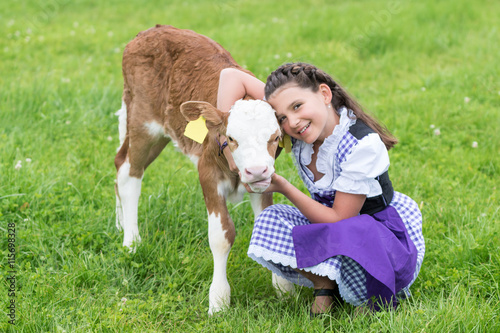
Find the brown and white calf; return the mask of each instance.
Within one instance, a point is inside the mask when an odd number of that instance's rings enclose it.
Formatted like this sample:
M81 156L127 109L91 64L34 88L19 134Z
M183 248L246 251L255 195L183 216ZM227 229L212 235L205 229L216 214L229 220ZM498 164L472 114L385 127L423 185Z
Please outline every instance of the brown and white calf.
M274 172L274 159L280 135L280 130L273 110L265 101L243 100L236 102L229 113L224 113L212 106L216 103L219 75L223 68L231 67L243 70L221 46L210 39L191 31L158 25L141 33L126 46L123 56L123 69L124 85L122 106L118 113L121 145L115 158L117 171L116 190L116 201L117 227L124 230L123 245L133 249L141 240L138 227L138 205L144 171L156 158L167 144L171 141L196 164L208 214L208 236L214 262L214 269L209 298L209 314L219 311L230 303L230 288L226 275L227 258L235 237L235 228L227 209L226 200L241 201L245 191L241 178L256 192L261 192L269 186L271 176ZM195 120L201 116L205 117L208 133L202 145L183 135L188 121ZM231 171L217 140L222 133L232 139L229 146L242 178L235 172ZM268 194L251 193L250 200L255 216L272 203L272 196ZM280 290L290 291L291 284L273 274L273 284Z

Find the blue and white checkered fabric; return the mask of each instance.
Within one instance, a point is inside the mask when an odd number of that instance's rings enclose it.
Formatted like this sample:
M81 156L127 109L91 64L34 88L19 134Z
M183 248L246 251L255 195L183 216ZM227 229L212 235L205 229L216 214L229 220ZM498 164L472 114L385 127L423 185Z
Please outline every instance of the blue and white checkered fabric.
M254 228L248 252L250 257L275 273L298 285L313 287L312 282L293 270L297 267L293 243L292 232L293 227L310 223L297 208L291 206L278 204L268 207L260 214L255 222ZM366 301L366 282L365 271L356 261L344 256L334 256L315 266L304 269L320 276L327 276L338 283L341 294L345 301L354 305L359 305ZM403 194L395 192L391 205L398 211L418 252L417 265L412 283L417 276L423 260L425 249L421 225L421 215L417 205L412 199ZM403 297L410 294L408 289L411 283L397 295Z
M346 132L339 143L339 144L337 148L336 161L335 166L339 168L337 173L335 174L340 174L340 165L341 163L346 161L347 157L352 151L354 147L358 144L358 140L349 132Z

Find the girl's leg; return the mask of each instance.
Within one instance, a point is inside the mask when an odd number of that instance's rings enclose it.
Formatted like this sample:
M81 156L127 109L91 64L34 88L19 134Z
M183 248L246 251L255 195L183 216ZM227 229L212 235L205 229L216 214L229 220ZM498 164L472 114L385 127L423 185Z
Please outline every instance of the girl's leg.
M329 279L328 277L316 275L310 272L308 272L301 270L297 269L295 270L308 279L313 282L314 288L315 290L324 289L335 290L339 290L336 282ZM311 310L311 314L319 314L328 312L332 306L335 301L341 301L335 299L331 296L316 296L313 304Z

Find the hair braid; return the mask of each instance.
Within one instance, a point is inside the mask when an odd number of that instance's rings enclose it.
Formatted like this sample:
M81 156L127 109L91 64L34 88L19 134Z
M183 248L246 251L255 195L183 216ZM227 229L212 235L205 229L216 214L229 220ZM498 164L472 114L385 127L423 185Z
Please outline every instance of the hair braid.
M320 84L326 84L330 89L332 93L332 98L331 102L337 114L343 105L348 109L352 110L356 117L364 122L371 128L379 134L387 149L391 148L397 143L397 139L382 125L372 116L364 112L362 108L332 77L322 70L313 65L299 62L297 63L288 63L279 67L268 76L265 88L265 96L266 100L280 88L289 83L293 83L304 89L310 89L314 92L318 92Z

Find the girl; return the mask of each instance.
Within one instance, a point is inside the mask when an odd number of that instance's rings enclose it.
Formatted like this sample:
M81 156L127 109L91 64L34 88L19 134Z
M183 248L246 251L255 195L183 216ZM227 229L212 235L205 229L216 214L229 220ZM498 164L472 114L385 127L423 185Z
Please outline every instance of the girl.
M236 69L226 69L221 72L219 87L218 108L226 112L236 100L247 95L259 99L265 98L276 111L277 118L285 133L292 138L294 160L299 174L312 196L307 196L281 176L274 174L268 192L278 192L286 196L296 207L279 204L268 207L256 219L248 252L251 258L286 279L300 285L315 287L315 300L311 309L311 315L323 313L343 300L356 306L367 305L372 311L388 305L395 307L398 299L409 296L409 288L418 275L424 257L425 247L422 232L422 218L417 204L405 195L394 191L388 173L389 159L387 150L393 147L397 141L388 131L369 115L326 73L312 65L301 63L284 64L272 73L265 83ZM230 157L227 148L224 153Z

